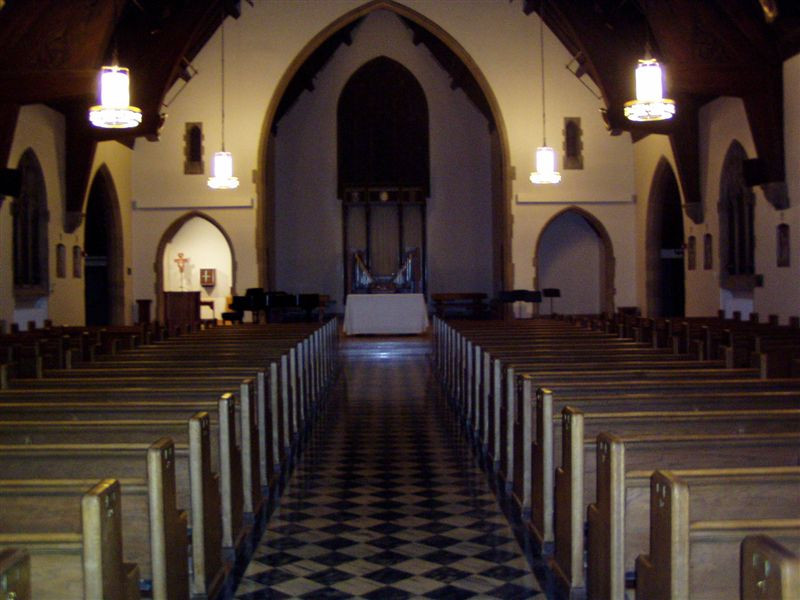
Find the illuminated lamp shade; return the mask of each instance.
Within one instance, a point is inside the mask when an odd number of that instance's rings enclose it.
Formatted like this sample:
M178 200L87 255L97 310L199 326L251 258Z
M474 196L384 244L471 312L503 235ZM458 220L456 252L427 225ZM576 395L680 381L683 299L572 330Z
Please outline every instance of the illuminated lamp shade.
M556 171L556 158L554 149L548 146L546 141L545 78L544 41L544 18L545 2L542 0L540 7L540 67L542 98L542 124L543 144L536 151L536 171L531 173L529 179L534 184L555 184L560 183L561 179L560 173Z
M100 87L100 105L92 106L89 112L89 119L93 126L104 128L132 128L140 124L142 120L142 113L138 107L130 106L129 83L129 71L126 67L112 66L103 66L101 70Z
M225 190L234 189L239 186L239 179L233 176L233 161L231 152L225 152L225 67L224 52L225 38L224 15L221 27L221 134L222 147L220 151L216 152L213 158L212 171L213 175L207 179L207 186L212 189L219 190Z
M636 99L626 102L624 106L624 115L631 121L650 121L671 119L676 113L675 101L663 97L662 80L662 71L658 62L650 57L638 61L635 74L636 84Z
M530 174L530 181L535 184L555 184L561 182L561 174L556 169L556 161L555 152L552 147L545 146L536 148L536 171Z
M239 182L238 178L233 176L233 164L232 155L230 152L223 151L214 153L213 164L213 176L208 178L207 186L213 189L234 189L239 186Z

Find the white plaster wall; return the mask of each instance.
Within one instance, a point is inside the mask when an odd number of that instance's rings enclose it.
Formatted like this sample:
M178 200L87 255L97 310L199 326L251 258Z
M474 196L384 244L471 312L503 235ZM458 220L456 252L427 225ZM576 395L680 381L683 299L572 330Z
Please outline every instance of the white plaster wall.
M84 229L82 225L71 233L64 233L65 195L64 119L60 114L42 105L21 106L8 163L9 167L16 167L22 154L29 148L33 149L43 169L49 212L48 226L50 295L33 303L16 302L13 293L13 244L10 208L12 199L6 198L0 213L0 319L16 322L24 327L29 320L35 320L39 326L47 317L57 324L79 325L85 323L84 294L84 279L73 277L72 246L84 247ZM125 265L130 265L131 228L130 223L130 149L115 142L103 142L98 144L92 169L92 177L101 164L107 164L121 203L120 210L122 224ZM67 248L67 269L65 278L56 278L56 246L60 242ZM125 272L126 299L130 297L132 274Z
M514 221L514 244L522 246L519 252L523 258L515 259L515 288L531 289L535 287L535 273L533 265L537 241L542 234L542 228L559 213L570 207L579 207L597 219L605 228L609 235L615 268L615 306L634 306L637 302L634 276L636 253L636 206L633 202L615 203L562 203L551 202L538 205L517 206ZM540 282L539 287L544 287Z
M414 46L409 32L394 14L383 10L370 15L355 32L352 46L341 47L315 81L315 91L302 95L298 102L279 124L276 151L276 282L278 289L294 292L322 292L340 299L343 295L341 202L336 196L336 114L339 96L350 76L366 62L378 56L386 56L404 65L420 82L428 102L431 168L431 191L427 214L429 291L475 291L491 294L491 209L489 135L486 121L462 93L449 88L449 78L423 46Z
M202 300L211 299L214 303L214 314L218 319L226 308L226 298L230 293L232 282L232 255L227 241L218 228L202 217L194 217L186 222L166 245L163 258L164 287L165 291L200 291ZM212 287L202 287L200 281L200 269L216 269L216 284ZM181 252L189 261L185 266L182 276L175 260ZM202 307L201 318L212 318L212 313L208 307Z
M220 40L219 31L193 62L199 72L172 104L159 143L137 142L133 166L133 199L139 209L134 212L135 298L153 296L155 250L160 236L175 219L190 209L204 210L225 227L233 241L238 264L236 285L242 288L258 285L256 246L256 190L251 172L260 169L264 119L279 81L311 40L332 22L365 3L355 0L307 0L295 2L260 0L253 7L243 3L241 19L226 21L226 148L234 153L234 169L243 184L233 192L208 191L204 176L182 175L184 124L189 121L203 121L207 160L217 148L219 136ZM533 278L532 253L542 225L567 204L589 207L609 231L617 261L616 277L617 305L634 304L635 239L630 224L634 218L633 149L628 136L609 137L598 113L600 103L563 67L571 58L550 33L546 33L548 143L559 148L564 116L582 117L585 170L564 172L563 184L550 188L535 188L527 179L535 149L542 141L538 56L539 23L536 15L524 16L521 1L474 0L469 2L443 2L439 0L407 0L402 3L445 30L472 60L498 107L501 130L505 133L510 162L518 174L511 191L522 201L541 204L512 205L514 221L512 259L515 264L514 287L529 287ZM326 155L320 164L334 160L334 155ZM448 286L453 280L441 279Z
M561 297L553 300L553 311L562 314L596 314L601 312L600 274L601 268L601 242L596 233L583 217L574 213L565 213L551 222L543 232L539 244L539 288L560 288ZM541 314L550 314L550 299L543 299L540 309Z
M786 156L786 179L791 207L783 211L777 211L765 202L759 202L756 218L758 227L756 236L757 242L762 239L770 240L757 247L757 258L758 272L763 273L765 282L764 288L757 290L756 305L763 321L769 314L777 314L784 324L789 317L800 315L800 135L800 104L798 100L800 85L800 54L784 63L783 75L784 85L784 140ZM779 223L790 224L791 262L789 268L777 268L776 263L776 228Z

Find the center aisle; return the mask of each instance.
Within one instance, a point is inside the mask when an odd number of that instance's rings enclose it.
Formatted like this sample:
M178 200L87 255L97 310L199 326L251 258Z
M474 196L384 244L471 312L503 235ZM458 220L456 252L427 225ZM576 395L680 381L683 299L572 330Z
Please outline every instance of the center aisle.
M489 487L441 401L429 361L429 340L418 338L343 338L341 348L342 371L333 388L324 416L315 424L315 433L306 448L237 589L235 597L250 600L272 598L521 598L544 597Z

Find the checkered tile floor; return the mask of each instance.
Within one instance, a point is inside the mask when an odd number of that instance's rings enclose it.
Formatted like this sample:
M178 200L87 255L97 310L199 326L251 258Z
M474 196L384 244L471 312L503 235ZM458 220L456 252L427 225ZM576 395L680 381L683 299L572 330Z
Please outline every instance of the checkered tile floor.
M234 594L238 599L295 598L498 598L502 599L544 597L482 473L475 465L465 442L455 432L453 424L437 393L424 346L417 342L358 340L345 342L343 350L344 367L325 414L320 421Z

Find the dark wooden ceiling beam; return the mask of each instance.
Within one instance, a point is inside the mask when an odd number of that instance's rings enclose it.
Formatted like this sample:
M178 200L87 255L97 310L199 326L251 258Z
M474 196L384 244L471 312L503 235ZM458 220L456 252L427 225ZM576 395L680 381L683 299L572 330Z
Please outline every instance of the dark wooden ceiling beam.
M92 91L95 87L99 72L95 69L71 69L63 70L17 71L0 70L0 102L14 102L19 104L42 103L56 102L72 98L83 98L88 102L93 97Z
M132 102L141 108L143 115L143 122L136 130L136 136L156 137L163 122L162 109L165 95L179 77L184 68L184 59L200 37L210 31L215 31L224 18L226 0L195 0L181 5L180 10L172 11L155 32L142 21L126 23L118 34L120 59L127 61L132 74ZM128 135L125 131L112 136L112 138Z
M67 113L65 133L65 184L64 229L68 234L74 231L82 224L84 216L83 205L88 186L97 145L92 129L87 120L85 110L79 105Z
M8 103L0 103L0 169L7 167L5 166L13 167L13 165L8 165L10 151L19 111L19 105ZM0 192L0 207L5 196Z
M686 215L695 223L701 223L703 219L703 200L700 175L699 122L699 105L691 96L680 97L680 110L671 121L672 130L669 136L670 143L677 170L677 174L683 194L683 208Z
M606 107L605 118L609 128L613 133L630 129L629 123L623 114L623 104L634 95L634 83L633 71L637 57L643 52L644 22L639 20L632 14L614 23L609 23L603 11L597 11L591 3L577 2L551 2L546 4L544 16L545 23L570 50L573 54L585 57L583 67L598 87Z
M784 132L783 84L780 71L775 71L772 86L754 90L744 97L745 108L758 158L760 176L758 183L762 188L767 199L775 209L781 210L789 207L788 189L786 185Z

